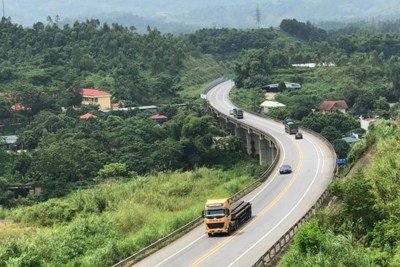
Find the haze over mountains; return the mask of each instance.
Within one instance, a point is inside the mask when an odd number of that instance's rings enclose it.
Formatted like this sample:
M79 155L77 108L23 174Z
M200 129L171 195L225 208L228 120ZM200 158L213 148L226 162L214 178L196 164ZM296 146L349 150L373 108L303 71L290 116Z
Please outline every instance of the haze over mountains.
M361 20L373 21L391 19L398 19L400 15L400 6L398 0L266 0L251 1L245 0L117 0L113 1L99 0L67 0L63 1L45 0L19 0L15 1L3 0L4 4L4 11L5 17L11 17L12 22L26 26L30 26L39 21L46 22L48 15L54 20L58 14L60 23L72 23L77 20L84 20L94 18L110 24L114 22L127 26L135 26L138 32L144 32L148 26L157 28L161 31L175 33L193 31L200 28L221 27L238 28L273 27L278 26L282 19L289 18L316 23L323 21L347 22ZM257 21L257 12L260 16Z

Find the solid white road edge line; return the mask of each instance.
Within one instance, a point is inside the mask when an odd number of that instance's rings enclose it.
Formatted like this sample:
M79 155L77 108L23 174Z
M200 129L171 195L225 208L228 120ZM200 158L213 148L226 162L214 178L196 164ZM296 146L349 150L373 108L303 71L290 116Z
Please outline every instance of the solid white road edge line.
M317 177L318 172L320 168L320 157L318 157L318 169L313 178L312 183L310 183L307 189L300 200L297 203L287 214L287 215L280 220L272 229L263 236L254 244L243 253L230 264L229 263L228 267L231 267L237 262L246 254L256 246L268 236L285 220L297 207L303 199L304 199L311 187L314 183ZM321 152L313 143L312 144L319 155L318 151ZM323 166L324 165L324 161L322 161Z

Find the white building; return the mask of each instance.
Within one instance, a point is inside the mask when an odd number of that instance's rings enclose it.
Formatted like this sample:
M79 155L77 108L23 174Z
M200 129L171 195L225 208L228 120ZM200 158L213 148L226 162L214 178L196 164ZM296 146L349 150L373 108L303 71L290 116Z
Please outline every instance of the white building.
M287 106L281 103L276 101L266 100L260 106L260 111L264 113L268 113L271 109L276 108L283 108Z

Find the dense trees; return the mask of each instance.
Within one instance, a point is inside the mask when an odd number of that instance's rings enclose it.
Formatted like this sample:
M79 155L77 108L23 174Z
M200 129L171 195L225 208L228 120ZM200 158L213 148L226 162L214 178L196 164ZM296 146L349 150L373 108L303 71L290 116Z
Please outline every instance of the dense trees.
M306 127L317 132L321 132L325 128L329 126L336 130L342 135L348 134L352 130L359 128L359 124L356 119L349 115L340 113L326 113L326 114L319 112L315 112L306 117L302 121L302 126ZM327 132L331 132L328 129Z
M176 102L178 93L182 89L180 84L180 77L185 71L185 61L203 57L197 48L184 36L175 36L168 34L162 34L156 29L149 29L145 35L139 35L117 24L102 24L96 19L79 22L59 28L53 20L48 20L48 24L38 23L34 24L32 28L24 28L14 24L9 19L3 19L0 24L0 31L1 39L5 41L0 43L0 94L6 96L1 102L0 114L1 118L8 118L15 114L7 112L9 106L18 103L30 108L28 114L33 115L43 110L58 110L80 102L76 97L77 90L84 87L96 87L112 93L115 101L122 100L129 105L144 105ZM219 70L213 74L215 79L222 74L223 68L219 66ZM199 76L194 82L201 83L209 81ZM190 82L187 78L186 85L191 86Z
M277 36L277 33L271 29L256 29L244 30L223 28L219 29L213 28L215 29L202 29L197 31L193 34L189 35L189 39L196 45L199 46L202 52L213 55L220 59L234 59L242 50L259 49L268 48Z
M213 119L204 116L201 106L195 111L183 109L178 112L176 108L164 108L171 121L162 126L149 119L149 114L137 114L133 112L116 112L110 115L99 114L97 106L86 106L77 111L71 107L81 103L80 88L92 87L111 92L114 103L119 101L126 106L157 105L185 102L179 95L182 88L181 77L185 77L184 86L199 85L221 76L224 69L209 56L206 61L215 67L206 66L205 75L190 76L191 67L203 72L200 62L204 57L186 36L174 36L170 34L162 34L156 29L149 28L146 34L140 35L129 29L117 24L100 24L99 20L92 19L59 28L57 21L49 17L46 23L36 22L32 28L24 28L3 18L0 24L0 110L0 118L5 123L31 121L25 128L18 131L27 152L17 156L2 157L0 164L3 168L0 174L8 183L19 182L35 182L44 188L44 198L66 194L71 186L92 184L95 177L104 177L105 173L122 172L116 166L124 166L126 173L145 174L151 172L184 169L210 164L218 154L213 152L211 134L224 134L215 127ZM87 112L95 113L100 120L79 121L78 116ZM20 111L10 111L13 104L20 104ZM178 114L178 120L171 119Z
M93 184L93 180L99 175L104 179L106 173L122 173L120 166L124 166L123 172L130 173L144 174L155 171L182 170L188 170L201 166L211 166L220 162L225 154L229 152L231 157L241 153L236 147L215 148L212 140L212 136L222 136L226 134L216 124L215 120L209 116L200 114L195 110L183 108L176 110L176 115L161 126L149 118L149 114L140 113L125 119L121 116L98 114L98 119L79 120L76 116L69 116L65 114L56 115L49 112L40 112L22 134L25 139L26 146L30 151L11 157L3 152L5 156L1 157L0 166L2 166L0 176L7 178L8 182L33 182L42 186L45 198L53 196L63 195L76 185L82 185Z
M284 31L301 39L303 39L307 41L322 41L326 39L327 38L327 34L325 30L321 29L318 28L314 26L309 22L306 23L300 22L295 19L283 19L280 24L280 29Z

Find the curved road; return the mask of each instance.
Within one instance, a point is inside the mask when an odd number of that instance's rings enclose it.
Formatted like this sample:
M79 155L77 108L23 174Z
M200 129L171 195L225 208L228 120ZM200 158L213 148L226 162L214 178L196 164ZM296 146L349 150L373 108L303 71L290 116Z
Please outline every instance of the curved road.
M243 199L252 202L253 212L253 218L230 236L222 236L209 238L204 232L204 226L201 225L173 243L139 262L134 266L169 266L173 267L202 266L251 266L288 230L310 209L327 187L331 180L335 166L335 156L326 144L318 138L308 133L303 133L304 139L295 140L293 135L289 135L284 132L284 126L280 123L262 118L245 112L242 122L266 132L275 137L281 150L281 158L276 168L265 183ZM235 85L230 80L213 88L207 95L208 102L217 109L226 114L234 107L229 98L229 91ZM293 169L293 174L280 175L278 171L279 166L284 163L289 163Z

